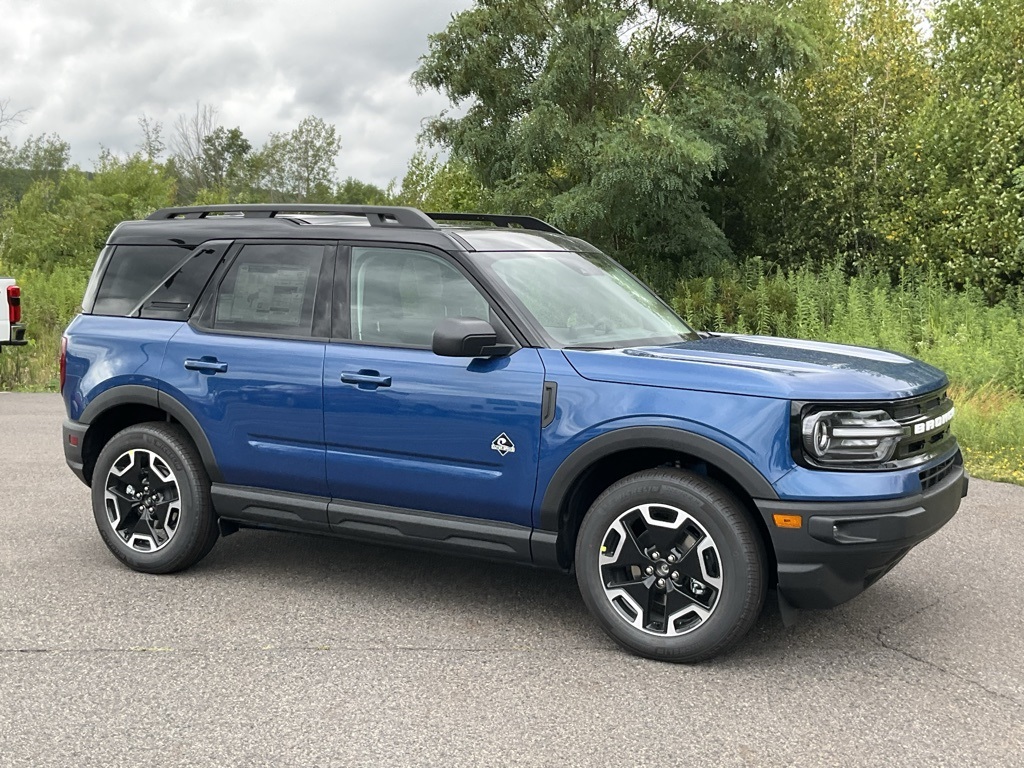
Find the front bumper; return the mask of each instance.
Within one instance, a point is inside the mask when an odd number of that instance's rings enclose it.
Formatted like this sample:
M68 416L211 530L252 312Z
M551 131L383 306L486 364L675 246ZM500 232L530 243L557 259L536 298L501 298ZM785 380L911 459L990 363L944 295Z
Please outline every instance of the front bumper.
M953 517L967 493L969 479L958 457L949 474L931 488L915 496L879 501L831 502L796 502L780 500L755 500L771 534L778 567L778 591L795 608L828 608L845 602L859 594L890 570L915 546L933 534ZM773 520L774 514L801 515L804 523L798 530L775 527Z

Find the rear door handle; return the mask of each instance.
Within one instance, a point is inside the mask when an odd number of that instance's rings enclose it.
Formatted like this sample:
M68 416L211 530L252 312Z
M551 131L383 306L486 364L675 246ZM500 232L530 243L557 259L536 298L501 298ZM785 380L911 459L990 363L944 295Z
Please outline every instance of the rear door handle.
M362 389L374 389L378 387L390 387L392 383L392 377L380 375L378 371L364 369L357 372L342 372L340 379L342 383L358 385Z
M219 361L213 357L205 357L198 359L185 359L183 368L209 374L228 372L228 363Z

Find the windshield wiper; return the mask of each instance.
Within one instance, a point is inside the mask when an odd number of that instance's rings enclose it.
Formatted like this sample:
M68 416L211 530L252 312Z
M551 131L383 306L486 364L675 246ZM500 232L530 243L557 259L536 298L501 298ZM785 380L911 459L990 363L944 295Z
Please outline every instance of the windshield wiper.
M605 351L619 348L615 345L572 345L570 346L564 346L562 349L578 351Z

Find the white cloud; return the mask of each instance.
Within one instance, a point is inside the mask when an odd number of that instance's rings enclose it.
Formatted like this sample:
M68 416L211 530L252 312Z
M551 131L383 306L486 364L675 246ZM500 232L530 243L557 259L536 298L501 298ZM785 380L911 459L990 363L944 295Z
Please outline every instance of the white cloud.
M339 177L352 176L382 185L403 173L423 118L439 113L448 103L439 93L416 94L408 78L427 49L427 35L442 30L453 14L469 6L472 0L304 0L290 3L225 0L217 2L153 2L104 0L76 3L54 0L0 0L0 101L9 100L9 109L30 109L7 133L16 143L31 134L56 133L71 144L73 162L89 168L103 146L119 152L132 152L142 139L136 119L143 114L162 123L167 138L179 114L193 112L197 102L216 107L220 124L239 128L257 146L271 133L292 130L304 116L315 114L337 127L344 146L338 161Z

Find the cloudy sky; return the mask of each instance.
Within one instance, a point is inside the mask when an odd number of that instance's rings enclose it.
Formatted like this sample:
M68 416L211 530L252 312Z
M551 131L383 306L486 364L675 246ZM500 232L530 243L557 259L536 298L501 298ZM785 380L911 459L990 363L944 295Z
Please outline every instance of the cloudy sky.
M351 176L381 184L402 175L423 119L447 107L444 97L436 93L416 94L408 79L426 49L428 34L443 29L453 14L471 5L471 0L263 0L237 0L154 2L147 0L0 0L0 102L8 101L8 112L24 109L23 124L10 126L5 134L17 144L28 135L56 133L71 144L72 162L90 169L102 145L119 152L131 152L140 144L139 115L161 122L167 139L179 114L195 112L197 101L215 107L220 125L240 128L254 145L261 145L270 132L292 130L303 117L314 114L337 126L344 146L338 160L338 178Z

